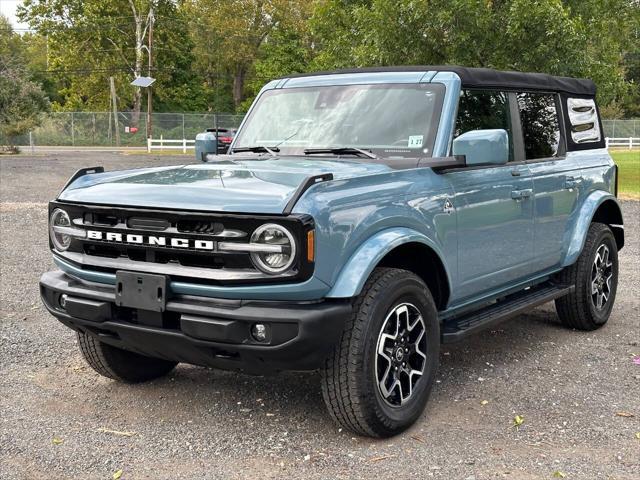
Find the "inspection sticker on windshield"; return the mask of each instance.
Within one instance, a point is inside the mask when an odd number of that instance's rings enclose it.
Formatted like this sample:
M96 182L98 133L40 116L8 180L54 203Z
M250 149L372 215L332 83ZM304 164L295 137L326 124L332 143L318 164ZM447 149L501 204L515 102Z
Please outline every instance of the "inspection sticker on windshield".
M408 148L421 148L423 144L423 135L415 135L413 136L409 136L408 141Z

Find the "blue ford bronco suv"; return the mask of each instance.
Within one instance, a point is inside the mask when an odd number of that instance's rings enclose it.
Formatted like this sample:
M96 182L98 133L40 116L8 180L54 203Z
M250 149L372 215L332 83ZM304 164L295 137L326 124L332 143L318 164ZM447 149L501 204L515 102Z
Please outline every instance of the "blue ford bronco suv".
M344 427L362 435L385 437L406 429L422 414L435 378L441 343L453 342L553 299L561 322L572 329L593 330L606 324L614 304L618 275L618 252L624 245L623 218L616 198L617 170L606 148L591 80L474 68L412 66L335 71L293 76L272 81L263 88L245 118L226 156L204 153L196 164L106 172L100 166L76 172L50 207L50 245L58 270L45 273L40 280L41 296L49 312L76 332L83 357L99 374L124 382L141 382L168 374L179 362L263 374L286 370L320 370L322 392L331 416Z

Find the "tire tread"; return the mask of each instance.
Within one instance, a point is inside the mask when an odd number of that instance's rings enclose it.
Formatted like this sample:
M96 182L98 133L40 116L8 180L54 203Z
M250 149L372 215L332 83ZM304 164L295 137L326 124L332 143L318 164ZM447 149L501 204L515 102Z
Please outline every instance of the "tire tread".
M82 355L89 366L102 376L125 383L137 383L160 377L171 371L178 363L165 360L148 357L114 347L104 343L92 335L77 331L78 344Z
M371 275L365 284L361 293L354 301L351 316L346 320L342 335L332 354L328 357L321 372L321 379L322 394L330 414L337 423L357 434L374 437L388 436L393 430L393 426L380 415L373 419L371 414L376 408L374 399L366 396L357 381L361 372L365 371L362 356L351 353L361 351L365 340L368 317L384 287L400 277L415 276L412 272L391 268L377 268Z
M589 228L582 252L574 264L567 267L558 274L558 281L563 284L576 286L574 292L555 300L557 314L562 323L569 328L588 331L596 329L603 325L594 322L588 305L591 300L585 289L581 287L582 281L591 275L591 254L597 246L598 240L608 232L613 237L611 230L607 225L600 223L592 223Z

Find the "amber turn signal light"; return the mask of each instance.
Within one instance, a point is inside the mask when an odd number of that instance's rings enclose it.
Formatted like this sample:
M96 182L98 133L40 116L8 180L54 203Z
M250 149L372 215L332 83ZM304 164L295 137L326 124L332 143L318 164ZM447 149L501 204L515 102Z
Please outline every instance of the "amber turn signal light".
M314 230L311 230L307 232L307 258L308 262L314 262L315 258L315 250L314 252L315 244L315 234Z

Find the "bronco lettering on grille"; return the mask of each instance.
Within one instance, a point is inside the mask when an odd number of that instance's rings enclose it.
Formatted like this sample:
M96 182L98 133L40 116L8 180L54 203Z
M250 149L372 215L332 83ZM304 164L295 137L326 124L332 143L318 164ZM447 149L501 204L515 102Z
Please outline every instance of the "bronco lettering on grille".
M87 230L87 239L107 242L133 244L179 248L214 251L214 242L209 240L203 240L140 234L124 234L122 233Z

